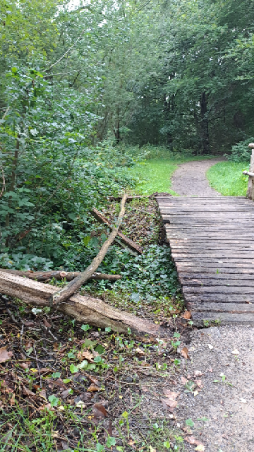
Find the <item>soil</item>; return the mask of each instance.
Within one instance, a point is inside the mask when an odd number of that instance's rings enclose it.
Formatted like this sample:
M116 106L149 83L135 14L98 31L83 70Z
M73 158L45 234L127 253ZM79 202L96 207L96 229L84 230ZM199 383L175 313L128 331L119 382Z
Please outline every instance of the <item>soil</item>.
M221 196L220 194L210 187L206 178L206 173L209 168L224 159L219 159L205 160L188 162L180 165L175 172L172 179L172 184L171 189L179 195L188 196L192 195L206 197Z
M192 332L192 340L189 350L191 361L185 361L183 366L185 378L192 377L197 370L203 374L197 378L201 387L196 386L198 393L195 397L191 392L182 392L179 398L179 408L177 414L178 422L184 426L184 420L191 418L195 425L192 436L200 440L205 446L205 452L249 452L254 451L254 432L253 428L254 416L254 390L253 385L254 363L253 345L254 341L254 329L250 327L233 327L226 326L222 327L215 327ZM194 446L186 445L185 451L193 450Z

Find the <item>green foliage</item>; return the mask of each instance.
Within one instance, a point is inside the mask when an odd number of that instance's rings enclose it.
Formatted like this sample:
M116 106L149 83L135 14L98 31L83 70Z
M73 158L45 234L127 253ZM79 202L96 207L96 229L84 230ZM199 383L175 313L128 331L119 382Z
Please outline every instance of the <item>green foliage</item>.
M248 146L249 144L253 142L253 138L248 138L247 140L241 141L232 147L231 152L227 157L229 161L236 162L236 163L245 162L250 163L251 154L251 150Z
M211 186L220 193L225 196L246 196L247 190L248 180L248 176L243 175L242 172L247 169L246 162L239 163L229 162L220 162L209 169L207 173L207 177L209 181Z

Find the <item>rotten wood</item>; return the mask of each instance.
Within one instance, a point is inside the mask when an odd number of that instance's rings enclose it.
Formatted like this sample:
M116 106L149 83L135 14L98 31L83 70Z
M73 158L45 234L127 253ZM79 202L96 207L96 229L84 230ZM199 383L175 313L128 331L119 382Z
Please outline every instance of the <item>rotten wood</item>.
M42 282L51 280L52 279L61 280L65 279L67 281L71 281L76 277L80 276L81 272L76 272L54 271L23 271L8 269L0 269L0 271L13 274L20 276L27 277L27 278ZM90 279L99 280L103 280L116 281L122 278L120 275L106 274L96 272L91 275Z
M127 237L119 231L118 230L117 236L133 251L137 252L138 254L142 254L142 247L137 244L133 241ZM104 215L95 208L92 211L93 216L101 223L105 224L110 228L112 229L113 227L111 223L106 219Z
M67 302L61 303L57 308L65 314L69 315L76 319L77 321L102 328L109 327L113 330L119 332L127 332L129 328L134 332L145 333L153 335L158 335L161 331L160 327L151 322L111 307L99 299L88 296L73 295ZM41 307L49 306L49 299L57 292L57 288L53 286L8 273L0 271L0 293L8 295L20 299L29 304Z
M120 211L118 219L116 224L108 238L103 244L99 252L85 271L81 273L78 277L74 278L68 285L53 294L50 301L52 305L55 305L66 300L78 290L91 276L97 269L104 258L110 246L113 242L118 233L120 226L122 222L125 211L125 203L127 198L127 194L125 193L122 199L120 207Z

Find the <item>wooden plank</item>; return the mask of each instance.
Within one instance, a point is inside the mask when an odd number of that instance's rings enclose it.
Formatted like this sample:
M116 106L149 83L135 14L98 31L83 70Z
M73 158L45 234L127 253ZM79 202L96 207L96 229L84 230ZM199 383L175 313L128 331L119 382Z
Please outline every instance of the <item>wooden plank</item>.
M242 313L253 313L254 315L254 304L250 304L228 303L214 303L208 302L202 303L194 302L190 302L187 306L189 310L199 312L221 312Z
M239 313L235 314L226 312L222 313L210 312L196 312L192 314L192 318L194 322L203 321L205 320L210 321L219 321L220 324L242 324L253 325L254 323L254 315L250 313Z
M194 291L196 288L216 287L216 291L218 291L220 287L226 288L231 287L239 287L244 288L249 287L254 287L254 278L244 279L243 280L239 278L225 279L217 279L212 277L210 278L204 278L200 279L196 278L188 279L187 280L180 277L179 278L179 279L182 285L189 288L192 287ZM244 291L243 289L241 290Z
M248 294L229 294L231 295L223 294L201 294L203 295L195 294L188 294L188 296L184 296L186 303L191 302L211 302L215 303L219 302L228 303L234 302L239 303L243 303L248 304L249 302L254 303L254 295Z
M182 290L183 290L184 295L191 294L196 294L200 295L207 294L213 294L214 296L217 294L228 294L226 295L235 294L240 294L244 293L245 295L254 293L253 288L254 287L247 287L247 283L244 289L244 291L242 287L222 286L204 286L200 287L196 286L183 286Z
M211 273L205 273L201 272L197 273L191 272L193 273L183 272L178 272L178 276L181 283L183 284L190 285L191 281L194 280L199 280L203 281L203 280L207 281L208 279L223 280L233 280L237 277L235 273L220 273L215 272ZM254 269L253 267L252 273L245 273L243 274L236 270L238 277L241 281L248 280L253 280L254 282Z

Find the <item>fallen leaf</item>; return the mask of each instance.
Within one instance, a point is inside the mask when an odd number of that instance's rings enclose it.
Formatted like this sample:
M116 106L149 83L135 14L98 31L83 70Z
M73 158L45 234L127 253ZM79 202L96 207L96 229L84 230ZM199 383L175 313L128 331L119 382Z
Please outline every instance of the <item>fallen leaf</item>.
M2 347L1 349L0 347L0 363L3 363L9 360L13 355L12 351L10 351L8 352L6 347Z
M181 382L184 386L188 381L188 379L182 376L181 378Z
M199 446L203 444L198 440L192 436L187 436L189 437L185 437L184 440L189 443L189 444Z
M149 448L149 452L156 452L156 448L155 450L151 445Z
M145 355L145 353L142 349L138 347L138 348L135 349L136 354L140 356L141 356Z
M190 359L187 347L184 347L181 351L181 355L186 359Z
M47 328L51 328L51 324L44 318L43 317L43 322L45 327Z
M200 388L203 388L203 385L202 380L195 380L196 385Z
M20 363L20 367L24 369L28 369L29 368L29 364L26 362L22 362L24 363Z
M164 388L163 391L164 395L169 399L172 400L176 400L177 396L178 398L179 393L173 392L171 392L171 391Z
M204 375L203 374L201 371L198 370L194 371L195 378L196 377Z
M167 398L163 399L161 399L162 403L166 405L168 407L172 408L176 408L178 403L176 400L172 400Z
M89 363L93 362L94 358L94 355L90 352L86 350L84 351L82 351L78 352L77 356L79 360L81 360L86 359Z
M95 384L91 384L87 390L87 391L92 392L94 392L99 391L100 388L96 385Z
M187 319L187 320L191 319L192 315L190 311L185 311L183 315L182 314L182 318Z
M65 399L69 396L71 389L68 389L64 390L61 394L61 398Z
M34 393L24 386L23 387L23 394L27 396L31 396L34 397L35 395Z
M93 413L96 418L103 418L108 416L108 412L107 411L103 405L99 403L95 403L92 408Z

